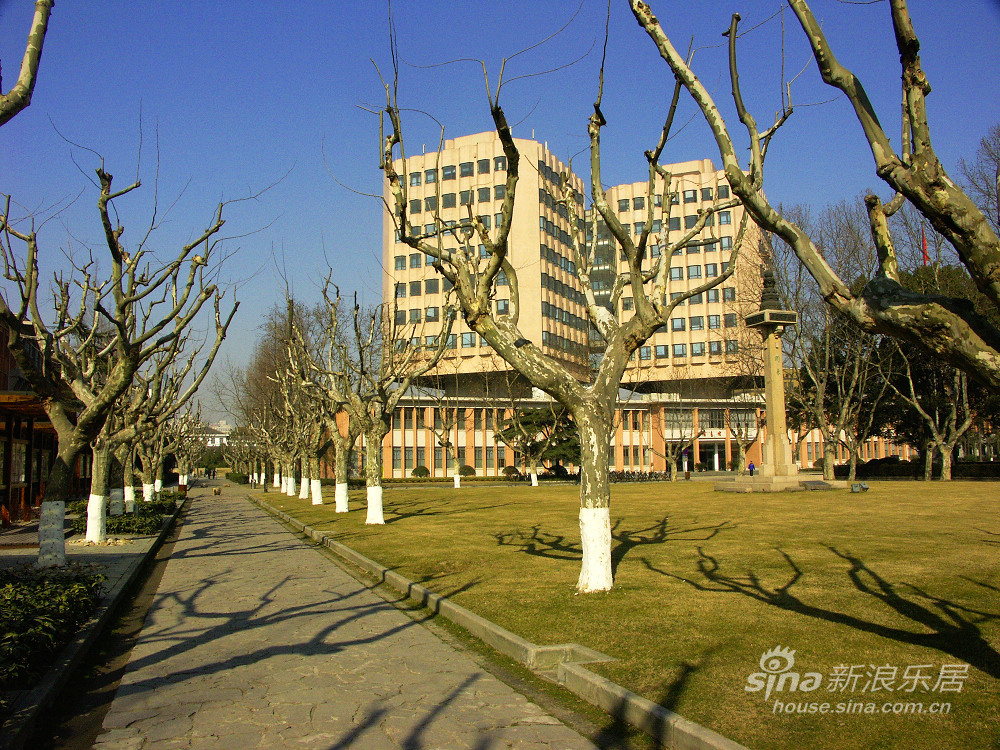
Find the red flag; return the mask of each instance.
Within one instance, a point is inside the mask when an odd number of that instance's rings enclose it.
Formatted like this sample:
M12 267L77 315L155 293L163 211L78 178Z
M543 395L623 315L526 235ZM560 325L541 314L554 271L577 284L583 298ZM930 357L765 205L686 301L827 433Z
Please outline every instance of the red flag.
M927 265L930 259L927 251L928 249L927 241L923 225L921 227L922 242L923 264L925 266Z

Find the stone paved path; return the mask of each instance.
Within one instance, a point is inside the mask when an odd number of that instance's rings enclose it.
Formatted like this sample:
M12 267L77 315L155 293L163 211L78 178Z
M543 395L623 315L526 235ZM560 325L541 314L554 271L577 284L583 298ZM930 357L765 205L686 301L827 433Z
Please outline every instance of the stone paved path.
M101 750L157 750L171 748L272 748L377 749L594 748L590 743L364 587L232 490L220 497L195 498L139 639L95 747Z

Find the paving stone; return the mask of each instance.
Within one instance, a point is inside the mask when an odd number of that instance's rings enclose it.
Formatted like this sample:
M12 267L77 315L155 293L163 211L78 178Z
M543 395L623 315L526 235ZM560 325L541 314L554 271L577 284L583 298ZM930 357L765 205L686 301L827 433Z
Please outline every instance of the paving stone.
M245 750L256 748L350 748L354 750L397 750L401 748L555 748L567 750L594 746L363 586L315 550L303 544L234 489L224 489L221 497L193 494L191 507L97 744L98 750L165 750L182 747Z

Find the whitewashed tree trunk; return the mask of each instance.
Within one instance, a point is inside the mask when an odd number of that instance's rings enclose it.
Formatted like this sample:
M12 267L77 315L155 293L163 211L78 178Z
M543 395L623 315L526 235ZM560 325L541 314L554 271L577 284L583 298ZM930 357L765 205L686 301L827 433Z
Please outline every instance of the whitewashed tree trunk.
M99 543L106 541L106 530L107 508L106 497L102 495L90 494L87 507L86 542Z
M154 498L154 484L150 483L143 483L142 487L143 493L143 498L144 502L152 502Z
M117 517L124 514L124 495L123 490L119 489L111 490L109 494L108 511L109 517Z
M582 566L577 588L582 593L610 590L613 584L611 560L611 531L608 507L582 507L579 514L583 557Z
M163 483L161 478L157 478L154 482L154 492L158 495L162 491Z
M286 494L289 497L295 497L296 493L296 481L293 474L287 477Z
M583 556L581 570L577 585L577 592L584 593L610 590L613 585L613 574L611 561L610 490L608 473L611 424L610 414L605 420L586 409L579 409L574 412L580 438L582 460L581 473L581 494L580 525Z
M349 507L348 484L345 482L341 483L337 482L335 486L335 513L348 513Z
M384 524L383 507L383 486L367 486L367 511L366 524L372 524L379 525Z
M273 488L283 487L281 483L282 478L279 472L276 471L273 476Z
M298 495L299 499L309 499L310 493L310 488L311 480L309 476L303 473L301 480L300 490Z
M461 475L457 473L453 476L454 486L457 489L461 487Z
M124 500L126 513L130 513L134 512L135 506L135 487L131 485L126 485L123 489Z
M531 481L531 486L534 487L538 487L538 479L537 472L532 471L530 475Z
M313 505L321 505L323 504L321 479L311 479L311 496Z

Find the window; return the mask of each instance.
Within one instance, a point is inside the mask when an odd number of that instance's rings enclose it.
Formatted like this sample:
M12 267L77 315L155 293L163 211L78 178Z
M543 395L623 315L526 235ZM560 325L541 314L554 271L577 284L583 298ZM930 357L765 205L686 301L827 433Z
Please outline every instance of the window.
M509 281L505 272L501 270L498 273L496 279L496 286L509 286Z
M686 327L686 320L683 318L672 318L670 322L671 326L671 331L677 332L684 331Z
M477 170L478 174L486 174L490 173L490 159L479 159L477 162Z
M731 328L736 327L737 323L737 317L735 313L726 313L724 316L724 326L727 328Z
M703 296L702 292L697 294L693 295L689 298L689 303L693 305L697 304L701 304L703 301Z
M633 210L644 210L645 206L645 197L635 197L633 200Z
M637 237L641 235L644 230L645 226L645 222L635 222L634 227L635 234Z
M429 224L425 226L424 231L425 236L432 235L436 234L437 230L436 226L433 224Z
M733 246L732 243L732 236L724 236L720 238L720 246L722 250L731 250Z
M397 283L395 286L395 298L406 298L406 287L405 283Z
M731 211L720 211L718 213L719 225L730 225L732 222L732 216Z
M708 325L709 329L719 329L721 326L721 315L708 315Z
M462 348L471 348L475 346L475 333L462 333Z
M420 213L422 209L422 203L420 199L414 199L409 201L409 212L412 214Z
M624 199L620 199L618 202L618 211L623 212L628 211L630 206L630 202L628 198Z
M509 315L509 300L504 299L496 300L496 310L498 315Z
M439 320L439 308L435 306L430 307L426 308L425 319L430 322L434 322Z
M437 209L437 196L429 196L424 199L424 205L425 209L429 211L433 211Z
M394 261L394 267L397 271L401 270L405 270L406 266L406 256L395 256Z
M691 344L691 355L692 357L705 355L705 342L695 342Z
M730 189L728 185L719 185L717 193L719 200L730 198Z
M623 311L634 310L634 299L631 297L626 297L622 299L622 307Z
M719 302L719 291L716 287L716 289L707 290L707 302L711 303L715 303Z
M736 297L736 291L735 287L724 287L722 291L723 293L723 301L735 301Z
M477 197L479 202L485 202L490 201L490 197L491 193L489 187L482 187L477 189Z
M421 266L422 255L419 253L414 253L409 255L409 268L420 268Z
M425 280L424 284L424 288L425 294L437 294L439 290L439 280L436 278Z
M465 162L459 164L459 173L461 177L466 177L473 176L474 172L473 162Z
M656 345L655 348L655 355L657 359L664 359L669 357L669 347L665 345Z
M704 330L704 316L694 316L689 319L690 330Z
M407 447L404 449L405 461L405 469L409 470L413 468L413 460L414 456L412 447Z
M714 356L722 354L722 341L709 341L709 354Z
M498 156L494 158L494 171L506 171L507 165L506 156Z
M402 457L402 449L399 447L393 447L392 451L392 455L393 469L401 469L402 467L401 463Z
M420 296L422 291L422 282L418 280L410 282L409 288L409 292L410 296Z
M421 320L421 309L417 308L418 309L409 309L409 323L419 323Z
M705 265L705 274L707 278L713 278L718 276L718 264L714 263L710 263Z
M494 198L497 200L501 200L505 198L506 194L506 185L496 185L494 188Z
M451 165L442 167L442 180L454 180L456 177L456 169L454 165Z
M673 345L672 349L673 357L677 358L681 358L686 357L686 344L679 343Z
M641 346L639 352L639 360L650 360L652 352L650 346Z
M502 225L503 219L503 213L496 213L494 216L494 222L495 226L499 229Z
M698 222L698 215L686 215L684 218L684 228L689 229L693 228Z
M668 221L668 227L670 231L677 231L681 229L681 221L680 217L671 217Z
M424 180L426 184L431 184L437 182L437 169L429 169L424 171Z
M687 275L688 279L700 279L702 275L702 269L700 265L692 265L687 268Z
M410 186L417 186L421 185L421 172L412 172L409 176L409 182Z
M680 297L685 293L680 291L674 291L676 292L671 292L670 297L671 301L677 300ZM684 304L683 301L679 304Z
M396 310L394 318L395 325L405 325L406 321L406 310Z
M692 189L683 191L683 197L684 203L691 203L697 201L697 190Z
M449 349L457 349L457 334L450 334L447 339L446 348Z
M713 198L713 191L711 187L706 187L701 189L701 197L703 201L711 201Z
M729 339L725 339L725 354L737 354L739 349L737 340Z
M456 193L447 193L442 195L442 208L454 208L456 205Z
M675 281L683 280L683 267L670 267L670 280Z

